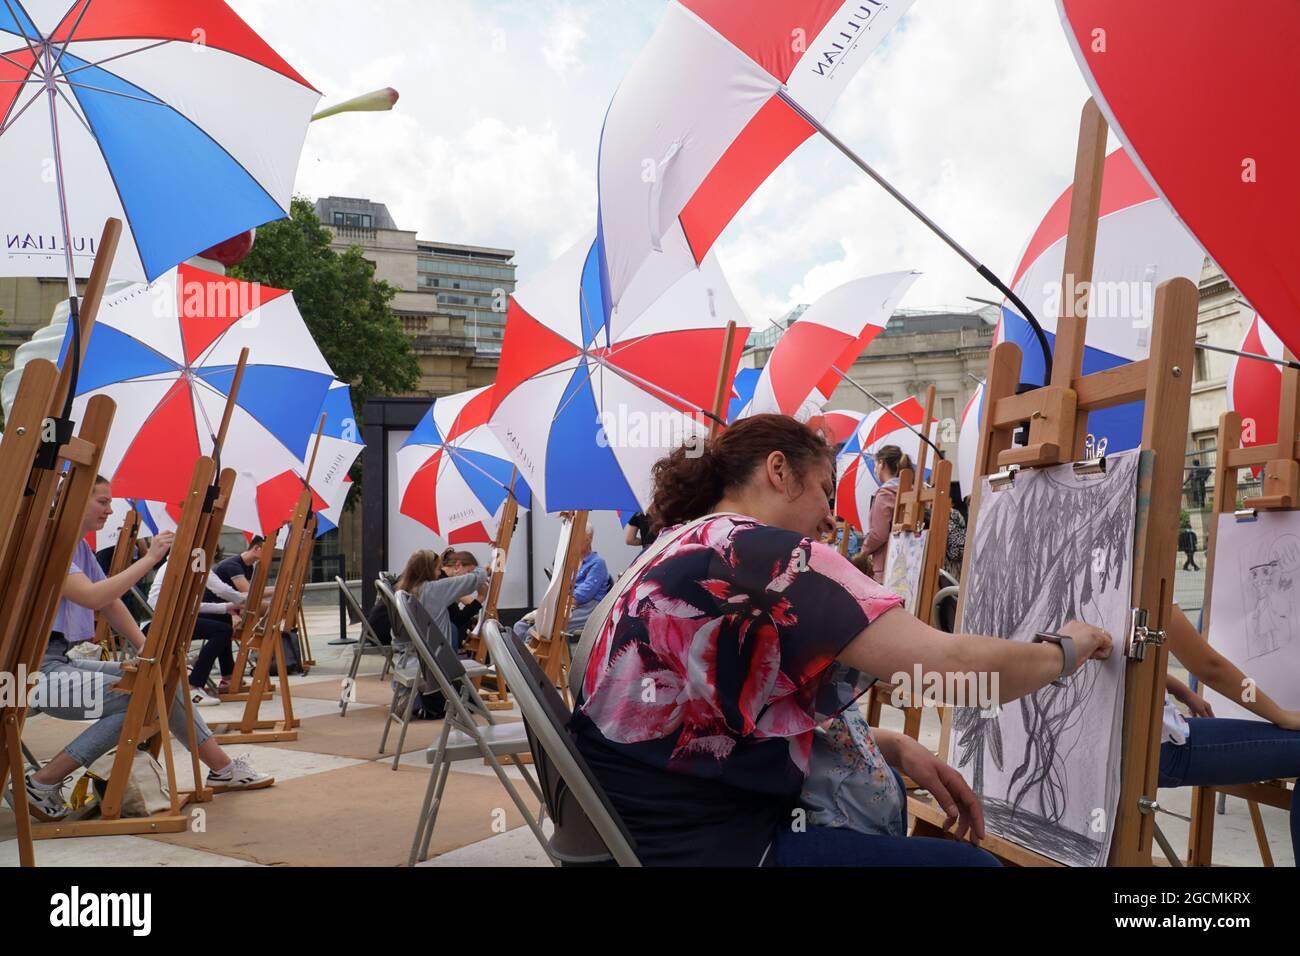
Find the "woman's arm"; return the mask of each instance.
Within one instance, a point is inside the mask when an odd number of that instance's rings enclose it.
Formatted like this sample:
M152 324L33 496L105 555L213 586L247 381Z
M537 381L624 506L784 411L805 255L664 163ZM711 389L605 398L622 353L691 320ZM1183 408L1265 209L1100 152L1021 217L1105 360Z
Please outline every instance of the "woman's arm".
M444 608L462 596L474 593L487 581L486 572L480 568L468 574L448 577L427 582L421 588L418 597L428 608Z
M145 642L145 637L122 601L117 599L102 609L103 614L114 631L127 638L138 652L143 649Z
M932 794L947 816L943 829L947 830L957 823L955 835L959 840L969 834L971 842L978 845L985 835L984 820L981 805L978 798L960 773L915 740L903 734L872 727L871 735L885 760L890 766L909 777Z
M1284 729L1300 729L1300 712L1284 710L1229 660L1210 646L1209 642L1194 627L1180 608L1174 607L1167 635L1170 651L1184 667L1201 681L1229 700L1233 700L1254 714Z
M1185 684L1170 674L1166 674L1166 691L1189 708L1191 716L1198 717L1214 717L1214 712L1206 700Z
M174 538L174 533L165 532L153 537L147 555L116 575L94 583L83 573L72 573L67 576L62 595L76 604L94 611L101 611L127 592L166 556Z
M1001 705L1037 690L1062 676L1063 650L1050 642L1035 644L974 635L953 635L934 629L897 606L881 615L851 641L838 656L839 661L889 683L912 682L915 665L920 665L923 674L993 674L992 691ZM1076 670L1091 658L1104 659L1111 654L1111 638L1102 630L1074 620L1058 630L1074 639L1078 656ZM961 682L939 681L945 689ZM945 701L970 705L969 701Z

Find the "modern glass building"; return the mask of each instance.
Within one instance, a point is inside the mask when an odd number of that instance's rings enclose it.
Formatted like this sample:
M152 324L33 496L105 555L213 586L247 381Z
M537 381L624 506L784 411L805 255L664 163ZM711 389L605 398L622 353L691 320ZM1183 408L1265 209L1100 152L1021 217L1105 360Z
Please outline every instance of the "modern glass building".
M422 241L418 241L418 283L420 290L436 291L440 312L465 318L465 335L479 352L500 352L505 326L507 301L516 286L514 254L511 250Z

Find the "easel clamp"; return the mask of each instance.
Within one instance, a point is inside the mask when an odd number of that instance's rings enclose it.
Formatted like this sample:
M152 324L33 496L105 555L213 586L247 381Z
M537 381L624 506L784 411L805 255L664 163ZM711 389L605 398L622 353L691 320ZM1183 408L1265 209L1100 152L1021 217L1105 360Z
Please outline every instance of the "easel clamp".
M1125 654L1130 660L1141 661L1145 660L1147 647L1158 647L1164 644L1166 639L1166 631L1149 628L1147 624L1149 617L1148 612L1141 608L1135 608L1130 610L1130 618L1126 643Z
M1006 470L992 474L988 478L992 491L998 491L1013 484L1016 475L1020 469L1020 465L1010 465Z
M1102 454L1096 457L1074 462L1072 467L1075 474L1080 476L1091 475L1104 475L1106 472L1106 456Z

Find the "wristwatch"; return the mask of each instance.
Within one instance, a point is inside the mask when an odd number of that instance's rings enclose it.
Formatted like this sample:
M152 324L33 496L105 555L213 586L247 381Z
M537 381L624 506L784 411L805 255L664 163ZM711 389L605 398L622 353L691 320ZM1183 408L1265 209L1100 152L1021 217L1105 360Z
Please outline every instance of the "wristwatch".
M1063 655L1062 669L1058 678L1050 683L1055 687L1066 687L1065 678L1072 674L1076 667L1078 656L1073 638L1054 632L1039 632L1034 635L1032 643L1050 642L1059 646Z

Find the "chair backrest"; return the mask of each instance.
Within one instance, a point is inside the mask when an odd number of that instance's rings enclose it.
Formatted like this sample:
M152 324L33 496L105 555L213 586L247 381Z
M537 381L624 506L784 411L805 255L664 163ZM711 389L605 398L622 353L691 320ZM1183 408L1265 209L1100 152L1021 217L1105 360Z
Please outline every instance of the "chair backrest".
M556 831L551 840L551 851L560 861L575 864L595 864L613 861L622 866L640 866L633 839L585 761L567 727L571 714L558 692L524 644L513 632L503 632L497 621L484 621L482 632L492 658L508 684L521 711L528 734L534 764Z
M336 576L335 581L343 596L348 619L352 623L358 623L366 618L346 582L341 576Z
M931 619L932 625L949 633L954 633L956 628L956 619L959 591L959 587L955 578L940 568L939 575L939 581L940 589L936 591L933 600Z
M348 618L351 623L360 623L362 630L362 642L382 647L383 645L352 591L344 579L337 575L335 579L343 596Z
M418 600L405 591L398 591L394 598L400 625L406 633L422 664L422 669L432 675L449 706L448 717L453 716L458 723L474 726L472 710L494 724L493 717L471 682L459 657Z
M405 626L400 622L394 592L390 584L381 577L376 580L376 590L389 612L390 625L393 633L393 639L396 643L400 637L403 642L410 642Z

